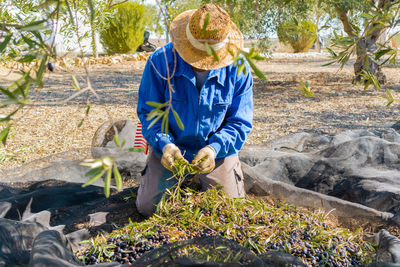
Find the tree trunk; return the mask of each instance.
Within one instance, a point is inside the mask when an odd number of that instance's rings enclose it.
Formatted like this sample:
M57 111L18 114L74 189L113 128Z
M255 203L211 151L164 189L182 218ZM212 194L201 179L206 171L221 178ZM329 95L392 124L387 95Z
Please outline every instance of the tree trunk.
M91 21L93 20L89 18L90 27L91 43L92 53L95 58L98 58L98 54L96 38L96 25L94 21ZM90 14L90 11L87 7L86 10L87 14Z
M357 56L356 61L354 65L354 69L355 77L353 83L363 82L362 81L363 70L368 71L372 74L374 74L380 83L383 84L386 82L386 77L381 68L381 66L376 63L371 57L378 49L377 40L374 36L367 35L365 38L359 40L357 46Z
M354 66L354 72L355 76L352 83L357 83L362 81L363 70L371 72L370 73L375 75L380 83L383 84L386 82L386 77L381 68L371 57L378 49L377 41L379 37L384 30L384 28L380 27L375 27L378 26L374 24L370 25L370 29L375 28L373 31L367 30L365 36L358 36L353 28L350 23L347 16L348 11L337 8L338 16L342 23L345 31L348 35L358 39L357 45L356 52L357 57Z
M317 52L320 53L321 51L321 46L319 34L319 24L321 16L320 13L319 8L318 1L314 1L314 10L316 21L316 36L317 34L316 44Z
M92 38L91 42L92 52L94 57L97 58L98 58L98 53L96 39L96 32L94 28L93 27L92 25L91 32L91 38Z
M320 40L318 27L319 25L320 16L318 15L317 14L316 23L316 33L317 37L316 40L316 44L317 52L320 53L321 53L321 45Z

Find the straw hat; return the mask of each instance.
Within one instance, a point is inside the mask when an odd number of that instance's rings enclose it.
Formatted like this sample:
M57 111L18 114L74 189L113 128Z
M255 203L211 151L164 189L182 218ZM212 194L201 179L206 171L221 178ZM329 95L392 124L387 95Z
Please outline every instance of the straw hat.
M173 20L170 26L170 33L173 44L178 53L187 63L196 68L206 70L212 70L221 68L230 65L234 60L228 51L232 51L235 55L238 50L243 48L243 37L240 31L237 27L231 20L229 14L221 8L214 4L206 4L196 10L189 10L182 13ZM218 56L219 61L216 61L215 58L207 53L205 43L212 47ZM205 31L202 29L207 16L209 13L209 22Z

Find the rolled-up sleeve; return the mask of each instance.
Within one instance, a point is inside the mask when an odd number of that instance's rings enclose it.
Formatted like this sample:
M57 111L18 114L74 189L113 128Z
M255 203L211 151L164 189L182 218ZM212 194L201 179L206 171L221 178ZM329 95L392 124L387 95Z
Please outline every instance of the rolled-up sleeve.
M232 102L228 109L222 125L208 140L208 144L216 151L217 159L221 159L238 153L243 146L252 129L253 113L253 81L249 67L246 63L247 74L245 76L243 73L238 76L235 85L235 89Z
M161 131L161 119L151 127L149 129L149 126L152 120L147 120L147 114L155 108L146 104L147 101L151 101L161 103L165 103L164 92L166 87L166 81L161 78L156 72L150 61L153 57L150 57L146 64L141 81L139 88L138 98L137 113L140 121L142 125L142 133L144 137L154 151L160 154L162 153L162 150L165 145L174 141L173 136L166 134ZM165 62L152 62L157 66L163 66L160 64L165 64Z

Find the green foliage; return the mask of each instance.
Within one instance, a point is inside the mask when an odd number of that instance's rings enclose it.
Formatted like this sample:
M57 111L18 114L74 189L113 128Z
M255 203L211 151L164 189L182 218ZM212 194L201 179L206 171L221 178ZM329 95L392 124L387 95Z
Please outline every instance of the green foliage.
M229 14L234 22L245 36L251 39L264 39L275 33L276 26L288 18L305 19L310 17L310 10L313 8L310 0L305 1L303 0L287 0L283 1L279 0L216 0L218 1L210 0L202 0L202 3L207 3L214 2L225 9Z
M285 21L279 25L278 24L277 30L277 34L279 39L282 43L289 44L293 49L295 53L300 52L307 52L311 48L315 41L317 37L316 26L313 22L305 20L301 21L294 20L289 21Z
M164 103L160 103L149 101L146 102L147 105L154 107L152 111L147 114L147 116L146 120L152 120L152 122L148 125L148 129L152 128L162 117L161 130L167 134L168 134L169 130L169 111L172 110L173 115L175 120L176 120L178 127L182 130L184 130L184 126L177 112L173 109L172 104L172 99L168 100L170 101Z
M232 51L229 51L229 52L233 58L233 65L238 68L237 69L237 74L240 74L242 71L245 75L246 73L245 62L245 58L249 64L251 68L259 79L264 80L266 81L267 79L263 72L257 67L253 60L264 60L265 58L258 54L261 52L255 50L254 48L251 48L249 52L241 51L239 51L239 53L235 55Z
M394 101L395 100L391 92L387 87L385 92L382 96L382 98L386 99L387 101L386 107L387 105L387 107L391 105Z
M17 62L26 67L24 69L20 68L19 71L20 76L10 86L0 86L0 108L8 108L12 107L12 111L6 115L0 118L0 122L4 122L8 124L0 129L0 140L5 146L8 137L12 119L15 114L30 103L29 94L33 87L43 88L43 77L48 60L52 53L52 48L44 41L49 37L50 31L46 25L48 18L44 12L36 7L38 1L14 1L13 5L0 3L0 19L2 22L0 28L0 60Z
M157 6L153 5L146 5L145 24L145 28L147 31L156 33L160 35L164 34L165 28L162 23L163 21L162 16L158 11L158 10Z
M93 183L105 175L104 193L107 198L110 196L111 178L114 178L117 191L122 191L122 178L114 158L110 157L105 157L98 159L88 159L82 162L81 165L92 168L84 175L91 179L81 187L85 187ZM126 143L126 139L122 140L122 142L119 140L118 135L114 135L114 142L121 152ZM143 148L131 148L123 150L129 152L143 152ZM90 106L88 106L86 112L89 113Z
M32 147L26 146L24 146L24 147L16 149L12 151L8 150L9 149L0 148L0 163L3 162L11 161L16 160L24 162L26 159L27 154L30 152L32 152Z
M84 116L80 121L77 126L79 128L82 126L86 118L88 117L91 107L90 105L87 105L85 112L85 115Z
M382 86L381 84L375 75L364 69L361 76L363 78L360 80L364 81L364 90L365 90L371 85L373 85L373 88L377 91L382 91ZM391 92L387 87L386 89L381 96L383 98L387 101L386 107L387 106L389 107L394 101L395 100Z
M302 94L306 97L313 97L315 96L314 92L311 91L311 87L308 81L304 82L305 81L300 81L300 86L298 88Z
M173 163L174 175L175 175L179 178L177 179L182 182L186 176L187 175L193 175L197 173L197 172L193 167L193 165L189 163L185 160L181 158L177 158L179 159L175 159ZM177 187L179 187L181 183L178 183Z
M78 252L78 258L85 262L94 256L102 262L119 261L125 256L115 253L119 248L118 242L114 244L112 240L119 240L128 246L136 248L153 241L156 248L166 243L171 243L201 236L221 236L235 241L248 248L258 255L270 250L278 250L298 256L305 262L309 264L314 263L308 255L298 253L307 247L310 254L319 254L324 255L319 261L320 265L332 262L342 263L351 258L366 264L371 261L374 250L372 245L362 241L362 229L353 232L327 223L328 214L319 211L313 212L306 212L298 210L296 206L279 203L273 205L261 200L234 199L228 198L220 188L216 187L200 193L190 188L181 189L182 182L190 175L195 173L190 164L183 160L174 161L175 175L169 179L177 178L177 184L174 188L168 189L157 206L155 215L142 222L131 222L126 226L118 229L110 234L107 240L102 236L86 241L89 246L83 251ZM231 254L221 246L212 251L186 247L181 255L187 256L201 263L205 261L224 262L240 262L241 257L239 253ZM125 250L126 256L134 250ZM136 254L135 259L141 256ZM134 195L130 194L128 200Z
M108 54L121 53L129 53L134 52L143 41L143 37L145 25L145 18L146 10L145 6L135 2L126 2L113 8L110 16L106 18L103 26L100 32L100 40L105 50Z
M169 22L173 20L176 16L183 12L187 10L196 9L201 5L201 1L199 0L161 0L160 3L164 6L166 10L166 14L168 17Z
M103 26L106 18L110 16L113 7L114 7L126 1L124 0L59 0L55 1L51 0L47 0L46 9L50 5L57 5L56 10L55 8L53 19L58 22L60 30L58 34L63 37L63 45L67 47L67 50L74 50L76 47L76 43L77 39L81 40L90 41L90 45L92 49L92 54L97 57L97 40L98 38L97 33ZM75 18L77 16L79 16L78 24L87 25L91 27L77 27ZM77 28L78 28L79 37L77 37ZM82 46L86 48L84 43L82 41Z
M111 249L114 247L111 245L106 244L95 241L97 240L91 239L93 240L85 240L80 242L79 244L82 245L88 244L91 248L90 254L91 253L92 255L96 255L96 257L102 257L103 255L107 257L111 257L114 253ZM83 260L86 265L85 259L83 259Z
M81 187L85 187L93 183L105 175L105 180L104 193L107 198L110 196L111 178L114 177L117 190L120 191L122 190L122 178L119 172L116 164L113 158L109 157L104 157L100 159L88 159L82 162L81 165L92 168L84 175L91 179Z
M135 147L133 148L129 148L124 150L124 151L129 152L144 152L145 150L144 148L140 147Z
M3 128L1 132L0 133L0 140L3 144L4 146L6 143L7 139L10 129L11 125L6 126L8 127Z
M138 222L133 222L111 233L107 238L100 236L90 241L91 245L78 255L82 259L88 259L92 254L105 261L121 260L117 257L108 257L105 253L98 255L98 251L106 244L113 246L107 253L116 251L116 245L106 240L117 240L135 248L147 243L151 240L155 247L160 247L164 242L169 243L190 239L201 236L219 236L233 240L252 250L255 254L259 255L267 251L280 251L293 254L309 265L318 266L325 266L334 262L338 265L347 265L344 258L360 260L360 264L371 262L374 251L371 245L362 240L363 233L360 229L354 232L330 222L326 213L319 211L308 211L289 204L279 202L274 204L261 200L238 199L228 198L223 191L213 188L202 193L185 187L174 198L166 197L160 202L154 215L146 220ZM200 264L207 260L225 261L229 257L233 262L236 255L221 254L216 251L206 253L190 251L186 254L183 250L182 254L198 260ZM303 253L305 249L313 255L321 255L318 263L313 262L312 258ZM154 240L164 240L159 242Z
M354 83L363 84L365 90L372 85L378 91L382 92L382 97L387 100L387 106L391 105L394 101L393 96L388 88L383 88L381 81L384 81L381 69L388 65L396 65L399 49L391 46L391 42L399 32L400 20L398 13L400 2L387 0L376 6L371 3L365 3L358 8L363 22L361 26L355 24L347 17L347 13L356 7L343 4L340 6L336 5L338 14L342 15L341 19L345 29L346 35L336 33L332 41L331 48L328 48L332 60L327 65L335 63L339 63L342 69L346 63L348 63L352 55L357 55ZM379 37L389 29L389 34L387 39L383 41L379 41ZM349 1L356 5L358 1Z
M260 39L255 42L251 43L250 47L260 52L261 53L266 54L270 54L271 48L271 41L267 38L262 38L264 39Z

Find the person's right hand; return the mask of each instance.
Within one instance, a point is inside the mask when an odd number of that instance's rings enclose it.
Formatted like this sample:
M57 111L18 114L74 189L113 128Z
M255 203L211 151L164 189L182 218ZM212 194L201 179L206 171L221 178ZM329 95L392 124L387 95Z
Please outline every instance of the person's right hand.
M174 170L173 166L174 164L174 160L178 159L182 159L186 161L183 157L180 150L175 144L171 143L168 144L163 147L163 154L161 160L162 165L167 169L173 172Z

